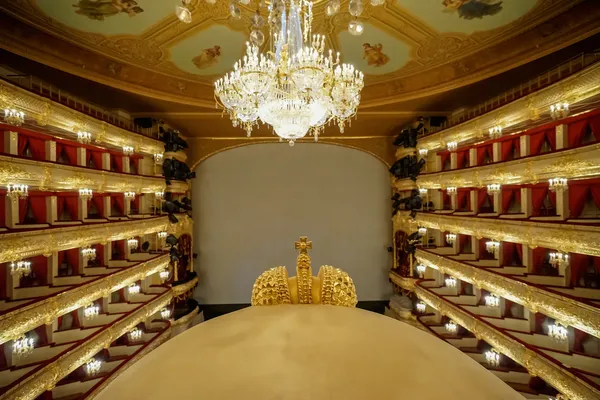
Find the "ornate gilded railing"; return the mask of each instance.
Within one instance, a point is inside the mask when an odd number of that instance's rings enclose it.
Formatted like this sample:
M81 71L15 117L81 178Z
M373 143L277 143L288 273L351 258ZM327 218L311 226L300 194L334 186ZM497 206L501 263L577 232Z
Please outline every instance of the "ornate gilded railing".
M0 400L6 399L19 400L34 399L46 390L50 390L63 378L83 364L101 350L109 347L111 343L140 323L147 319L167 305L173 299L173 292L169 290L121 319L106 327L98 333L84 341L78 346L62 355L55 361L38 370L0 396Z
M53 252L88 246L98 243L106 243L110 241L120 240L161 231L167 231L174 233L191 232L192 220L186 215L180 215L178 224L169 223L167 216L121 222L113 222L98 224L83 225L60 228L45 229L11 233L0 234L0 262L7 262L26 258L41 254L49 257Z
M588 146L519 159L512 161L464 169L459 169L422 175L418 177L417 184L420 188L435 189L444 189L448 187L482 187L489 184L527 184L536 183L557 177L572 179L582 179L600 176L600 143ZM397 180L396 187L403 187L407 184Z
M494 126L501 126L506 129L530 120L538 120L541 114L549 113L550 105L565 101L570 104L574 104L600 94L600 63L595 63L587 68L553 85L514 101L495 110L468 121L436 133L418 139L418 147L432 151L446 147L448 142L464 143L485 137L489 129Z
M417 279L412 278L408 277L403 277L400 275L390 270L389 274L389 278L393 284L405 290L412 291L414 291Z
M96 144L115 146L121 148L125 146L133 146L136 153L144 153L150 155L164 152L164 146L161 141L117 127L53 101L18 87L5 81L0 80L0 107L15 108L25 113L26 119L33 119L41 126L51 126L63 130L66 134L70 133L70 138L75 140L77 131L84 131L92 133L92 139Z
M186 282L172 287L175 297L181 296L191 290L198 284L199 279L197 276L192 279Z
M576 328L600 338L600 309L564 296L550 292L524 282L520 282L503 275L499 274L425 251L418 249L415 254L418 261L428 267L438 270L442 273L447 273L461 280L487 290L502 297L522 305L534 312L539 312L556 319L562 323Z
M414 220L410 218L407 212L400 212L393 218L394 230L402 229L406 232L415 232L419 226L450 232L474 236L478 238L488 238L496 240L523 244L533 248L542 247L558 250L564 252L570 252L595 256L600 256L600 227L595 226L559 223L524 221L517 221L506 219L491 219L472 217L462 217L431 213L418 213Z
M479 339L484 340L499 351L525 367L531 375L538 376L572 400L586 400L600 398L600 392L591 385L550 359L531 349L521 341L507 335L497 329L491 324L477 318L427 289L417 285L415 292L417 297L433 308L439 311L442 315L446 315L472 333Z
M169 264L170 259L169 255L165 254L137 265L125 268L117 272L64 292L0 316L0 344L16 338L29 331L43 324L50 324L57 318L81 307L85 306L102 297L107 297L113 292L142 279L147 276L158 272L166 268Z
M195 317L199 314L199 306L196 306L192 311L183 316L176 320L172 323L172 327L177 327L181 325L184 325L188 323Z

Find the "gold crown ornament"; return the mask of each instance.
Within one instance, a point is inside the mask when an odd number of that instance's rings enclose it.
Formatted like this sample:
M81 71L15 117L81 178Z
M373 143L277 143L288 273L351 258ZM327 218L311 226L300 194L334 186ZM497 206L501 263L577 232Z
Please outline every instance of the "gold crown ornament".
M326 265L321 266L318 276L312 276L311 260L308 254L308 249L312 249L312 242L308 241L306 237L300 237L300 241L295 243L295 248L300 250L297 260L296 271L297 277L288 277L286 266L279 266L263 272L256 280L253 287L251 302L252 306L287 304L325 304L350 307L355 307L357 303L356 291L353 281L347 273L338 268Z

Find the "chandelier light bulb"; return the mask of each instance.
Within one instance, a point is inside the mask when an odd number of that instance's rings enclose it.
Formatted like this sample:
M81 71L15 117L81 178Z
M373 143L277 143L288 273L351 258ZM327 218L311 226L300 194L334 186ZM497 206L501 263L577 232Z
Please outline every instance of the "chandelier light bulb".
M348 29L349 33L355 36L359 36L360 35L364 32L364 28L363 24L359 21L355 20L353 20L349 22Z
M426 157L428 154L428 149L419 149L418 152L421 157Z
M553 179L549 179L549 190L553 192L561 192L566 189L568 188L568 180L565 178L551 178Z
M25 114L22 112L18 111L14 109L5 109L4 112L4 119L7 124L15 126L21 126L24 122Z
M133 154L134 150L135 149L131 146L123 146L123 153L125 156L129 156L129 155Z
M135 341L141 340L143 333L139 328L135 328L129 332L129 336L130 340Z
M428 193L428 189L424 188L419 188L418 191L419 189L419 194L422 195L427 195Z
M130 238L132 239L128 239L127 242L128 247L130 250L137 249L138 245L138 240L134 238Z
M171 314L170 310L166 308L165 308L163 309L162 309L160 313L161 313L161 318L166 320L167 318L168 320Z
M500 364L500 354L496 351L493 349L490 350L485 352L485 354L486 362L492 367L498 367Z
M500 126L495 126L490 128L489 127L489 132L490 138L495 139L500 138L502 135L502 127Z
M89 305L85 307L83 312L84 314L84 318L89 320L94 318L98 316L99 314L99 306L93 304L89 304Z
M78 142L83 144L87 144L91 142L91 133L83 131L78 131L77 134L77 140Z
M96 258L96 249L91 247L84 247L86 248L82 248L81 252L83 258L88 260L92 260Z
M140 292L140 286L134 283L129 286L128 289L129 294L139 294Z
M31 262L29 261L18 261L14 262L11 262L10 267L10 272L13 277L18 280L19 279L24 276L29 276L31 272Z
M7 196L13 199L22 198L24 198L28 196L28 185L18 184L10 184L8 185L7 186Z
M134 199L136 195L136 193L134 192L124 192L124 197L127 199Z
M550 106L550 113L552 118L555 119L564 118L568 116L569 114L569 104L565 102L561 103L558 103Z
M425 273L427 268L426 266L422 264L418 264L416 268L418 274L422 277L423 277Z
M155 199L159 200L163 200L164 198L164 192L156 192L154 193Z
M162 231L157 233L157 237L160 239L163 239L167 237L168 235L169 234L165 231Z
M569 259L569 255L564 253L558 252L553 252L549 254L549 263L556 268L560 268L567 267L570 263Z
M453 245L455 243L457 236L456 234L450 233L448 234L446 234L446 242L451 245Z
M168 270L163 270L159 272L159 276L160 278L163 282L167 280L168 280L170 274Z
M353 16L357 17L361 15L364 10L364 6L362 0L350 0L350 2L348 8L349 13Z
M487 191L489 194L493 194L500 193L501 189L501 185L499 184L490 184L488 185L487 186Z
M457 286L457 279L453 277L449 277L445 279L445 283L447 287L449 287L453 288Z
M416 304L416 308L417 312L421 313L425 313L426 309L426 304L423 302L421 301Z
M444 325L447 332L451 333L455 333L458 331L458 327L456 323L454 321L450 321Z
M340 0L330 0L327 5L326 8L326 13L328 16L332 16L336 14L340 9Z
M24 335L19 338L13 341L12 349L12 353L17 359L21 359L25 358L30 355L33 351L35 342L33 338L28 337Z
M154 161L155 163L159 163L163 161L164 157L163 153L155 153L153 156Z
M85 369L86 373L90 376L93 376L100 372L101 367L103 362L94 358L93 358L89 360L88 360L85 365Z
M452 195L452 194L456 194L457 192L457 188L455 187L447 187L447 194Z
M555 323L548 326L548 336L549 336L553 339L558 342L563 342L567 340L568 338L568 331L566 327L558 322L555 322Z
M496 241L487 241L486 244L486 251L492 254L497 257L500 245L500 243Z
M493 294L492 294L485 296L485 305L491 307L499 307L500 301L499 297Z
M427 233L427 228L425 227L419 227L418 230L419 235L421 236L425 236Z
M79 189L79 196L80 198L88 200L92 198L93 194L93 193L92 189L91 189L81 188L83 189Z
M447 144L447 149L452 152L457 150L458 143L456 142L450 142L448 143Z

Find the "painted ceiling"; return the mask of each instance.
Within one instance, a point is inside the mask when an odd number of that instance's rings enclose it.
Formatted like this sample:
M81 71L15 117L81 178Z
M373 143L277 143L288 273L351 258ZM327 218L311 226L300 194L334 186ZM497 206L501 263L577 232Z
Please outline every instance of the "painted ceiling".
M250 18L258 7L258 0L253 0L243 9L242 18L236 21L229 14L228 0L217 0L215 5L202 0L191 0L192 23L184 24L177 19L174 12L179 0L21 0L0 5L10 15L43 34L26 51L39 47L36 54L24 54L40 61L78 75L141 94L166 100L207 107L213 105L212 84L216 78L231 69L233 64L243 53L250 30ZM367 82L362 101L365 106L394 103L395 101L421 97L441 89L452 89L496 74L487 63L505 56L506 51L497 50L499 46L520 34L560 14L580 1L528 0L388 0L384 6L374 7L366 0L361 18L366 28L361 36L353 36L347 31L348 22L353 18L348 12L348 0L343 0L340 12L329 18L325 13L326 0L315 4L314 32L326 33L331 48L342 53L343 61L352 63L365 73ZM520 59L512 61L518 65L531 56L522 54ZM267 10L263 8L259 11L266 17Z

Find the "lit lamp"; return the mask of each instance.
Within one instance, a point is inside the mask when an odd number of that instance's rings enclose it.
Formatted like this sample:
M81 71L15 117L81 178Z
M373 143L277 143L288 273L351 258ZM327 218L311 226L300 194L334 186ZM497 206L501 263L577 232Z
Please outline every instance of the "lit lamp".
M168 280L170 274L168 270L166 269L161 271L160 270L159 275L160 279L164 282L164 281Z
M499 307L500 302L500 298L497 296L493 294L491 294L486 296L485 297L485 305L491 307Z
M95 305L92 303L90 304L84 308L83 312L85 319L90 320L98 316L99 314L99 306Z
M135 341L137 341L141 339L142 335L142 331L139 328L135 328L128 333L130 340Z
M157 233L157 237L160 239L163 239L167 237L168 235L169 234L165 231L162 231Z
M88 189L82 188L83 189L79 189L79 197L85 200L90 200L92 197L93 193L92 189Z
M422 197L423 196L428 194L428 189L424 188L419 188L418 191L419 189L419 193Z
M450 320L449 322L445 324L445 328L447 332L452 333L456 333L458 329L458 327L456 323L454 321Z
M136 195L136 193L132 191L130 192L124 192L124 197L127 199L134 199Z
M500 193L501 189L501 185L499 184L491 184L487 185L487 191L488 193L493 195L494 194Z
M457 234L449 233L447 234L446 235L446 242L451 245L453 245L455 243Z
M164 155L163 157L163 153L155 153L153 156L154 161L155 163L159 163L163 161Z
M553 266L557 268L567 267L569 264L569 255L564 253L558 252L553 252L549 254L549 263Z
M162 200L160 201L164 200L164 192L155 192L154 195L155 195L155 199L158 200Z
M455 187L447 187L447 189L446 190L448 195L456 194L457 192L457 188Z
M453 288L457 286L457 279L453 277L449 277L445 279L445 283L447 287L449 287Z
M498 126L494 126L494 127L489 128L489 132L490 138L495 139L496 139L502 136L502 127Z
M22 125L24 122L24 113L18 111L14 109L5 109L4 112L4 119L6 123L11 125L18 126Z
M23 198L28 196L28 185L18 184L10 184L8 185L7 186L7 196L13 199L22 198Z
M447 149L452 152L457 150L458 143L456 142L450 142L448 143L447 144Z
M129 294L139 294L140 292L140 286L134 283L129 286L128 289Z
M496 257L498 256L499 246L500 248L500 243L492 240L493 241L487 241L486 244L486 251L492 254Z
M129 239L128 238L127 243L128 247L130 250L137 249L139 243L137 239L133 238Z
M94 260L96 257L96 249L91 247L86 247L81 249L81 253L83 258L87 260Z
M169 318L171 314L170 310L166 308L163 308L160 313L162 319L169 319Z
M485 352L485 354L486 362L492 367L498 367L500 364L500 353L493 349L490 350Z
M91 133L83 131L78 131L77 134L77 140L78 142L83 144L87 144L91 142Z
M553 192L557 192L558 193L564 191L568 186L567 187L567 182L568 182L566 178L551 178L553 179L549 179L549 190Z
M422 264L418 264L416 267L416 269L420 277L423 278L427 268L426 266Z
M25 358L30 355L33 351L34 347L34 338L29 338L25 335L24 335L14 341L12 347L12 353L15 357L20 358Z
M568 338L568 332L567 328L563 325L557 322L553 324L548 326L548 336L549 336L553 339L558 342L563 342L567 340Z
M422 313L424 313L426 310L426 304L423 302L421 301L416 304L416 308L417 312Z
M126 156L132 155L134 151L134 148L131 146L123 146L123 154Z
M421 157L426 157L428 154L428 149L420 149L419 148L418 153Z
M100 371L102 363L101 361L94 358L88 360L85 365L85 369L86 373L90 376L94 376L95 375Z
M558 103L550 106L550 112L551 116L553 119L564 118L569 115L569 104L567 103Z
M15 262L11 262L10 267L10 272L13 277L18 280L19 279L23 276L28 276L31 272L31 262L29 261L19 261Z
M419 235L421 236L425 236L427 233L427 228L425 227L419 227L418 230Z

